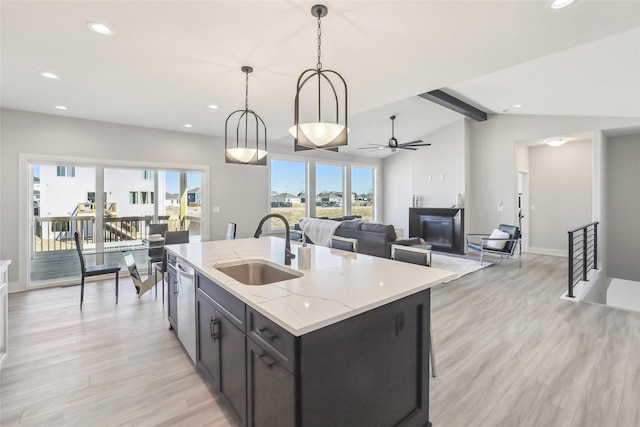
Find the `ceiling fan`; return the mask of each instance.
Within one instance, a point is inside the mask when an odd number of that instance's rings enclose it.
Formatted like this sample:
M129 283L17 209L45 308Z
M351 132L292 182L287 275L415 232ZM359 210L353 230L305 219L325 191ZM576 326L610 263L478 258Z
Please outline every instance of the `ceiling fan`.
M425 143L424 144L422 140L418 140L400 144L398 142L394 135L394 122L396 117L395 115L390 117L392 124L392 136L389 140L388 145L375 144L367 143L367 145L374 147L361 147L357 149L367 149L371 151L377 150L381 150L385 148L390 148L392 152L396 152L396 149L414 150L418 149L413 147L430 146L430 143Z

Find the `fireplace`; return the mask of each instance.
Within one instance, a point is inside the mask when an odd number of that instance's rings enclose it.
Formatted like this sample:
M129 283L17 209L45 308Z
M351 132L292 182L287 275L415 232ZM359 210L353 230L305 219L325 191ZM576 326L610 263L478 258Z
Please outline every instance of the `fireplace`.
M409 208L409 237L419 237L432 246L432 250L436 251L460 254L465 254L464 241L464 210L460 208Z

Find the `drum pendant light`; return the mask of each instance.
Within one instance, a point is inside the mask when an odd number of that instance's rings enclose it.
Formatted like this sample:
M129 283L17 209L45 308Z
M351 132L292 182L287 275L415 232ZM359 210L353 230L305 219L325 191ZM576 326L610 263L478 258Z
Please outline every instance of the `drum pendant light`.
M249 109L248 104L248 77L249 73L253 72L253 68L249 66L244 66L240 69L246 74L245 101L245 106L244 110L236 110L227 117L225 124L225 159L226 163L230 163L256 165L266 165L267 145L266 127L263 121L254 111ZM229 141L229 123L233 116L237 121L235 128L235 143ZM253 133L255 127L255 140L253 140Z
M315 69L307 69L298 77L294 111L294 118L295 124L289 129L289 133L294 137L294 147L296 151L307 149L330 149L337 151L338 146L348 145L347 110L347 84L341 75L334 70L323 70L321 59L321 18L327 15L328 10L326 6L318 4L311 7L311 14L317 18L317 63ZM317 105L317 121L301 122L301 92L307 82L316 83L308 85L312 88L304 94L310 92L311 100L306 105ZM311 97L317 87L316 100ZM311 115L315 118L315 114L311 110ZM323 106L325 113L323 117Z

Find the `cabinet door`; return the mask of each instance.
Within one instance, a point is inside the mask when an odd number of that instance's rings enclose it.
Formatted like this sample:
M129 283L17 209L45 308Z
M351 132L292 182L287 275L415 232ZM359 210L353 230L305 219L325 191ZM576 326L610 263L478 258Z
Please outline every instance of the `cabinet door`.
M170 327L177 331L178 327L177 306L177 298L178 290L177 277L176 272L173 266L168 265L166 275L167 284L168 302L168 316Z
M240 330L218 310L218 305L200 290L196 294L197 338L197 364L208 381L212 383L243 425L246 417L246 367L245 363L246 353L245 334Z
M247 426L252 427L275 426L280 427L295 426L295 383L293 375L276 362L269 354L251 340L247 338L247 368L248 402Z
M204 297L197 293L196 300L197 332L197 366L203 370L209 381L216 384L218 379L217 369L216 344L217 334L219 334L215 309Z
M229 320L216 311L214 322L212 326L214 331L214 339L217 346L216 353L218 360L218 390L237 415L243 426L246 418L246 367L245 363L246 347L246 338L244 333L242 332Z

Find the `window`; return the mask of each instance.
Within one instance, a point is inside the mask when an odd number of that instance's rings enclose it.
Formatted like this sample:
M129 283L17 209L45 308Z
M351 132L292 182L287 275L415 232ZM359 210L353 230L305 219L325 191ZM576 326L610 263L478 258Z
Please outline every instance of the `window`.
M340 165L316 163L316 216L321 217L327 217L332 218L342 216L343 208L343 167Z
M37 163L36 159L27 161L30 171L30 177L28 185L29 215L32 222L29 249L30 283L63 279L77 276L77 268L71 263L50 263L52 252L64 252L64 257L77 260L75 249L74 232L78 231L87 247L102 250L100 245L104 244L105 253L101 256L105 263L117 261L119 247L137 245L144 236L149 223L167 223L170 230L188 230L191 241L199 241L201 234L201 219L203 215L202 206L208 206L206 194L202 194L204 170L167 169L161 168L149 170L147 164L138 168L119 164L100 164L96 167L74 166L57 166L57 162L66 163L72 159L61 158L53 163ZM87 265L97 262L100 257L90 256L86 259ZM102 209L95 204L100 200L104 205ZM59 179L62 177L74 177L74 179ZM139 251L140 255L147 252Z
M302 161L293 161L277 159L271 159L271 212L281 214L286 218L291 226L306 216L306 205L307 199L305 191L306 181L306 162ZM283 224L277 219L271 218L271 226L280 228Z
M57 166L56 176L61 177L65 177L63 176L71 177L75 177L75 167Z
M271 212L281 214L293 225L306 216L325 217L333 218L345 215L358 215L369 220L374 221L375 183L375 166L357 166L341 162L332 164L313 161L297 161L272 158L270 162L270 188ZM313 188L306 189L306 180L307 172L316 179L308 186ZM282 223L276 219L271 222L272 227L280 228ZM306 190L312 195L310 199L306 197Z
M373 221L374 185L374 169L367 167L360 167L352 166L351 171L351 192L352 190L351 214L358 215Z

